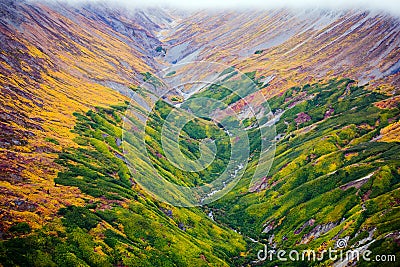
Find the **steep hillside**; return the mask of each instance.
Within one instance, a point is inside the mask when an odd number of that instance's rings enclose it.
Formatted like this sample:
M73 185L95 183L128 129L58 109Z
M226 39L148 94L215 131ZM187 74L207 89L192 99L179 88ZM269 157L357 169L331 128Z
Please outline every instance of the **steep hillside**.
M355 85L352 80L332 80L325 84L314 84L291 88L281 96L272 98L269 102L274 113L281 117L276 124L277 130L277 148L274 162L270 171L261 182L247 191L248 182L251 177L251 169L236 188L223 198L212 205L216 219L274 248L303 250L309 248L334 247L337 240L343 239L353 248L363 247L371 249L374 254L382 253L399 255L399 211L399 186L400 178L399 143L383 138L381 134L393 122L399 119L399 108L381 110L373 104L388 97L378 93L373 93Z
M84 6L77 8L60 4L45 5L20 1L1 1L1 36L1 120L1 237L10 241L1 244L1 264L5 266L16 266L48 265L55 266L73 265L108 266L117 265L142 266L177 265L182 266L191 264L221 266L231 265L242 251L247 251L246 244L241 236L228 229L216 225L201 211L179 209L157 202L134 185L133 178L120 158L121 121L126 105L118 105L127 101L132 89L142 82L146 73L155 71L157 64L152 58L160 54L157 48L160 43L153 33L172 19L161 10L154 11L124 11L103 6Z
M157 46L158 42L147 29L132 22L124 27L138 30L137 38L131 31L128 35L126 30L118 32L100 19L92 20L86 17L100 15L85 8L77 12L63 6L48 6L11 1L1 1L1 20L1 105L1 174L4 194L9 197L1 199L3 207L10 205L15 199L23 198L36 209L38 204L45 211L45 216L36 216L34 220L38 223L54 212L59 203L80 202L76 197L74 190L55 188L52 181L56 174L58 167L52 163L56 152L65 146L74 146L72 139L75 135L69 132L76 122L72 113L76 111L85 111L91 106L115 104L127 99L116 91L128 93L128 85L141 82L141 72L152 70L150 56L141 52ZM16 206L11 209L7 208L3 216L21 216L25 210ZM51 204L42 202L49 200L41 198L40 194L50 188L55 192L50 198ZM109 13L109 17L118 17L119 13ZM14 186L22 182L23 186Z
M55 161L64 168L55 180L56 188L70 186L81 189L81 193L76 193L75 197L85 203L68 203L57 211L57 217L40 229L30 234L30 228L25 221L17 223L8 229L8 233L17 237L0 245L0 262L5 266L31 266L35 265L58 266L168 266L224 266L241 264L240 253L247 250L246 243L240 235L226 228L217 225L199 209L180 209L155 201L137 186L123 160L122 148L119 142L121 138L121 118L126 108L126 104L107 108L97 108L84 113L73 113L78 122L72 131L80 136L73 140L80 146L65 148ZM40 197L48 201L55 193L55 189L44 189ZM23 200L18 200L23 204L13 201L18 205L26 205Z
M197 60L214 61L234 66L244 72L257 71L257 75L264 78L271 86L265 89L264 93L268 95L274 95L296 85L339 77L348 77L364 84L372 80L378 81L375 87L381 83L386 84L386 91L392 94L399 86L398 70L399 66L399 19L385 14L361 11L336 11L311 9L309 10L282 10L251 12L251 16L248 12L199 12L185 18L177 25L171 29L163 32L167 49L166 60L172 63ZM378 80L384 77L383 81Z

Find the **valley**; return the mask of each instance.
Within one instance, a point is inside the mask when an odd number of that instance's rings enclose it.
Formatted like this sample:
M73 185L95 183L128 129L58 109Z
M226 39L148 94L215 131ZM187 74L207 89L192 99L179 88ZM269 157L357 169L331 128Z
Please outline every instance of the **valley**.
M265 245L274 249L321 250L336 246L339 239L347 242L342 252L350 249L371 250L373 256L384 253L400 259L400 205L399 72L399 17L374 11L308 9L304 10L234 11L184 11L163 8L133 9L91 3L73 6L67 3L2 0L0 4L0 89L0 193L0 266L340 266L341 262L324 257L320 262L288 262L260 260L256 257ZM381 266L361 259L353 263L359 266ZM396 266L397 261L382 266Z

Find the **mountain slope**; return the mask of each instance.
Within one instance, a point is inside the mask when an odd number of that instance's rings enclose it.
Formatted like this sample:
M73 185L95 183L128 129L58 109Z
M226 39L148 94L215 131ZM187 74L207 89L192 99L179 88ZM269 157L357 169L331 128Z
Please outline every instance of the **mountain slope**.
M270 99L271 108L277 114L281 114L277 126L278 142L275 158L271 170L263 180L248 192L246 183L252 177L245 176L240 185L212 206L216 219L237 229L275 248L304 250L308 248L333 247L337 240L342 239L355 248L368 243L374 255L384 252L388 254L399 255L398 236L399 223L398 210L400 172L398 155L399 143L380 139L380 134L390 123L399 119L399 108L381 110L373 104L388 97L378 93L372 93L361 87L357 87L352 80L333 80L326 84L315 84L291 88L281 96Z
M0 187L1 191L0 214L0 262L5 266L68 265L111 266L239 266L247 264L269 266L270 262L257 262L257 253L263 243L282 248L316 248L333 245L338 238L346 238L350 245L358 246L374 240L370 247L375 254L384 248L398 256L399 142L398 134L399 114L399 18L379 13L356 11L287 10L232 12L183 12L164 9L133 10L104 4L75 5L2 0L0 4L0 127ZM247 97L262 110L270 111L260 93L267 97L272 111L260 119L264 122L277 117L276 156L270 172L249 190L248 186L257 161L260 140L254 118L246 118L242 122L252 137L251 148L252 156L244 177L232 191L219 201L202 208L177 208L157 201L137 184L138 174L128 172L121 145L124 113L132 97L145 93L155 96L157 90L146 92L140 85L145 81L162 78L154 75L166 66L173 67L168 78L178 83L215 76L219 79L237 68L256 84L258 91ZM187 87L188 93L161 100L161 107L147 125L147 148L160 173L172 181L192 186L205 183L215 176L214 170L187 175L166 163L160 144L160 127L165 111L177 104L185 106L186 100L204 96L224 100L236 111L245 110L242 100L216 86ZM214 130L205 119L183 130L179 144L187 157L197 158L200 144ZM201 65L178 65L193 60L217 61L226 64L210 70ZM213 168L221 170L225 165L223 153ZM223 151L229 151L221 130L218 134ZM136 103L137 111L145 109Z
M118 92L128 95L132 86L142 81L143 73L154 70L153 56L159 43L152 32L160 26L151 20L143 21L146 12L139 12L135 15L139 21L123 19L122 11L90 6L75 11L71 6L35 4L23 2L3 1L0 9L5 15L1 17L1 90L2 129L1 136L1 235L3 239L17 238L1 245L1 263L6 266L46 264L50 265L85 264L102 266L122 263L129 265L140 262L149 266L159 265L161 251L165 251L162 262L168 262L164 257L171 257L170 263L176 265L188 265L190 261L202 265L210 263L219 266L226 266L230 259L224 253L239 254L240 250L245 250L245 243L239 235L215 225L202 213L176 209L166 206L155 206L148 194L138 197L137 188L131 188L127 172L123 173L125 193L123 200L116 199L114 194L104 198L85 187L56 184L53 179L60 177L72 167L75 171L81 160L70 166L62 162L60 153L65 150L81 154L86 151L85 158L98 150L90 145L87 151L82 143L74 141L81 133L76 131L71 132L78 120L74 112L84 113L97 106L105 107L122 103L129 99ZM221 233L228 239L237 240L235 252L214 239L215 246L208 245L209 233L217 237ZM112 153L92 164L99 166L120 160ZM101 179L95 182L95 187L108 186L101 183ZM120 119L122 110L118 109L113 111ZM189 251L186 255L179 256L181 250ZM104 139L100 136L97 145L101 145ZM130 211L128 205L137 205ZM113 181L117 182L121 177L117 176ZM93 120L91 127L99 122ZM159 237L165 240L158 244ZM189 225L186 218L192 218Z
M276 94L285 90L294 85L301 84L338 77L346 77L359 81L362 85L372 80L385 79L379 83L388 84L386 91L390 92L399 87L398 73L399 57L399 19L385 14L360 11L335 11L313 9L309 10L288 10L262 11L249 13L245 12L199 12L185 18L176 26L164 33L167 51L166 60L173 63L188 60L203 60L214 61L234 66L243 72L257 71L259 77L263 76L271 86L264 90L266 95Z
M52 185L52 180L58 167L52 163L55 152L60 150L62 146L75 146L71 140L75 135L69 132L76 122L72 115L74 111L86 110L91 106L115 104L127 99L106 85L125 91L129 90L127 85L140 81L140 72L151 70L140 53L127 44L135 41L113 30L100 21L94 23L81 15L59 6L54 7L10 1L2 1L1 8L4 15L1 19L2 42L1 81L2 137L1 141L2 156L1 173L3 182L12 184L25 181L24 187L20 188L24 195L36 191L41 192L42 187L54 189L66 199L75 200L74 194L70 197ZM71 17L64 16L55 11L56 7ZM41 207L46 210L53 205L41 203ZM53 202L65 202L62 198L54 197ZM4 205L13 199L3 199ZM12 189L3 193L13 195ZM59 145L50 142L54 139ZM42 202L36 197L35 202ZM138 38L136 47L141 39Z

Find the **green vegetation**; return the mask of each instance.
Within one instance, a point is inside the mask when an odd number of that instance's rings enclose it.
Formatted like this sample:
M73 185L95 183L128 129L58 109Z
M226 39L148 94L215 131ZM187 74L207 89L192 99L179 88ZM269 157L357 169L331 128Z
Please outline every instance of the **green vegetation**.
M58 145L59 145L59 143L56 139L52 138L45 138L45 141Z
M143 76L143 81L154 86L154 88L160 87L162 86L162 82L156 77L151 73L149 72L144 72L146 73L141 73Z
M215 110L219 108L224 108L224 105L231 105L259 90L267 86L256 77L256 73L255 71L242 74L243 75L238 76L238 72L232 68L228 68L219 75L221 76L226 75L228 76L219 81L217 81L205 89L191 96L188 101L182 104L181 108L189 109L195 112L196 110L200 109L204 106L208 106L210 110ZM207 101L209 102L190 101L198 98L207 98L221 101L222 103ZM231 79L234 77L238 77L241 79Z
M265 190L257 190L253 193L248 192L247 186L251 176L247 174L234 190L213 204L217 220L265 243L273 234L273 242L281 248L319 248L324 242L333 246L335 238L348 236L352 239L360 232L377 227L373 237L388 245L399 255L399 247L393 238L384 236L400 228L399 219L392 214L398 210L400 191L400 164L398 156L400 152L400 143L370 142L388 124L387 118L398 119L400 115L399 109L384 110L374 107L374 103L387 97L356 86L350 79L333 80L326 84L316 84L293 88L269 101L271 110L275 113L281 110L285 111L276 126L277 132L285 136L277 145L275 160L264 184ZM301 112L311 117L309 121L301 122L295 120ZM375 254L384 251L382 246L371 246ZM311 225L306 224L312 219Z
M24 222L20 222L12 226L9 230L10 232L14 232L19 233L26 234L30 232L31 232L31 228L28 223Z
M140 87L135 85L129 85L128 88L135 92L139 91Z
M275 159L270 171L261 184L249 193L248 187L260 156L261 137L255 118L249 118L241 122L249 130L251 156L244 177L231 192L202 210L198 208L177 208L158 202L141 190L126 166L121 145L122 133L122 119L126 104L107 108L97 108L86 113L75 113L77 120L75 128L77 148L64 148L56 161L63 169L55 180L57 184L77 187L89 196L84 207L71 206L59 209L59 219L40 230L27 235L31 230L26 223L15 224L10 230L20 236L0 244L0 262L5 266L76 266L111 266L116 265L143 266L241 266L255 260L260 244L245 242L242 236L230 230L227 226L264 243L271 242L284 249L317 249L323 246L333 247L338 238L350 237L349 244L354 245L371 235L375 241L370 247L374 255L381 253L399 255L400 247L392 233L400 229L399 209L400 189L400 143L374 142L381 129L400 117L399 108L379 109L373 104L388 97L378 93L367 91L348 79L337 79L324 84L319 83L292 88L281 95L273 97L269 102L272 112L276 114L284 112L276 125L277 131L282 137L277 143ZM173 116L174 107L160 100L155 106L145 128L145 141L152 164L164 178L177 184L196 186L212 181L223 172L230 158L231 147L229 137L220 126L207 119L200 118L189 121L179 132L178 143L171 146L189 159L194 160L200 158L200 142L214 141L217 153L213 163L200 172L184 172L167 160L161 144L161 127L169 116ZM265 86L257 79L256 72L251 72L234 81L225 80L233 90L215 83L182 104L183 108L199 109L208 104L191 101L202 96L219 100L228 105L241 100L236 92L244 92L246 96ZM157 84L158 79L146 72L145 80ZM206 215L212 209L216 222L211 221ZM248 78L255 82L254 88L244 81ZM372 266L367 262L360 262L359 266ZM231 75L233 69L227 69L224 74ZM308 265L300 262L299 267ZM294 266L292 261L286 266ZM327 259L325 265L332 263Z
M168 73L164 76L168 77L172 76L177 73L175 72L177 71L172 71Z
M180 150L189 160L197 160L200 156L200 142L212 139L216 147L216 157L212 163L202 171L198 172L183 171L176 167L165 157L165 153L162 149L161 138L161 131L167 117L172 111L173 107L162 101L157 102L153 111L147 122L146 132L147 134L146 142L150 157L154 165L162 176L166 179L178 184L184 184L190 186L196 186L212 181L223 173L230 158L230 143L229 136L221 129L211 122L204 119L198 119L190 121L185 125L180 133L179 140L179 144L172 145L178 154Z
M121 127L123 113L127 106L126 104L109 108L97 108L89 111L85 114L75 113L77 121L74 131L80 135L75 140L79 148L67 148L59 154L57 161L63 168L55 182L62 185L75 186L92 198L87 198L84 207L68 206L59 210L57 219L53 222L25 237L20 236L0 243L0 261L3 266L137 266L216 266L241 265L245 261L245 257L239 257L240 253L247 250L246 243L240 235L226 228L218 225L208 218L204 212L196 208L188 209L172 207L156 201L139 188L124 163L120 140L122 132ZM27 223L19 223L9 230L21 234L25 234L31 231ZM194 136L197 131L187 132Z
M155 50L157 53L164 52L165 54L166 50L166 49L161 46L157 46Z
M182 103L183 102L183 98L180 96L172 96L171 99L171 101L176 102Z

